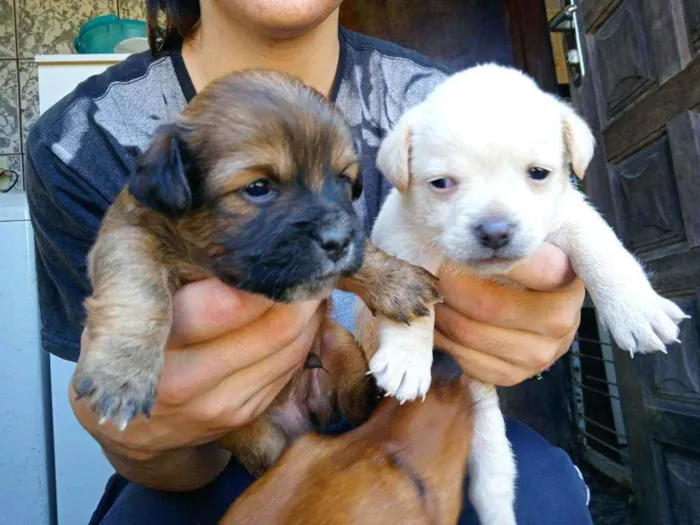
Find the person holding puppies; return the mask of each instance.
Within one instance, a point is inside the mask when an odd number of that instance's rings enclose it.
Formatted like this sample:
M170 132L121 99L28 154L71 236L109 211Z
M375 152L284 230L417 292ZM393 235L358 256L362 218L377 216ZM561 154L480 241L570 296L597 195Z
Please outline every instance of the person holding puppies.
M41 117L28 134L27 190L37 245L37 269L44 350L74 362L91 352L83 328L83 302L89 291L85 260L105 212L124 185L138 152L147 146L157 125L185 108L194 94L224 73L260 66L293 74L334 101L352 127L364 174L364 193L355 206L368 231L390 186L376 169L375 158L382 137L403 112L420 101L451 72L415 53L338 27L339 0L152 0L148 1L152 53L137 54L84 83ZM283 304L234 290L215 279L186 284L174 297L174 319L157 396L150 419L135 419L123 433L113 424L100 425L99 418L70 391L77 419L100 444L116 471L91 523L215 523L253 478L212 441L224 431L242 426L265 410L305 358L324 316L317 301ZM500 386L513 386L549 368L568 348L577 329L584 291L561 250L547 245L508 275L523 289L502 288L467 277L439 276L445 302L436 308L436 343L453 355L471 377ZM516 511L519 523L590 523L585 485L566 455L519 422L508 421L508 432L519 467ZM352 298L340 292L334 294L335 318L352 331ZM477 523L473 510L467 503L459 523ZM162 38L157 38L157 17L165 15L166 25Z

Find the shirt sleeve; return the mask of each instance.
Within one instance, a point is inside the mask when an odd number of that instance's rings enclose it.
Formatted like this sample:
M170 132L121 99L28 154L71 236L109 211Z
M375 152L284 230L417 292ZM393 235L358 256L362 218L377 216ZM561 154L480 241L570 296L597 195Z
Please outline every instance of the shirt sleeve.
M102 196L55 154L37 133L30 132L27 142L26 185L30 216L35 238L36 269L41 327L41 342L44 350L67 360L77 361L80 350L80 336L85 318L83 302L90 288L87 276L87 254L95 238L107 204Z

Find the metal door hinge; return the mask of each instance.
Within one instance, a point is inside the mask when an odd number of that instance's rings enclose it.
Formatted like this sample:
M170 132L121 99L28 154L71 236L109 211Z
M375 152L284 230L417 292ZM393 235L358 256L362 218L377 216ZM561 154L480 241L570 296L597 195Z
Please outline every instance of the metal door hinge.
M555 33L562 33L565 37L565 44L568 49L566 56L566 61L571 79L572 83L575 87L579 87L583 78L586 73L582 50L582 37L578 20L576 15L579 7L575 0L569 0L569 4L553 17L549 22L549 31Z

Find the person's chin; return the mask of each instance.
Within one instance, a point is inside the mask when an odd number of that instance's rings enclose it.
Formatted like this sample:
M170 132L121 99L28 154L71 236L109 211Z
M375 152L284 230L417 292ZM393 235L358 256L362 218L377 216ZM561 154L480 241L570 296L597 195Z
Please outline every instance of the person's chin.
M288 16L280 16L274 19L260 20L250 20L251 24L255 25L255 31L272 40L276 40L280 41L297 39L302 37L315 29L332 16L339 7L339 2L338 5L329 5L327 9L313 13L308 10L304 11L300 6L301 14L295 16L291 14Z

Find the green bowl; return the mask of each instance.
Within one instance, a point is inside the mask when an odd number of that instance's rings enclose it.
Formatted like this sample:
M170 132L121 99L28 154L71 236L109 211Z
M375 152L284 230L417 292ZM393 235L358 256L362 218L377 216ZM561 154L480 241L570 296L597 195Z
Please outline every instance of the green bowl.
M147 33L146 22L138 20L121 19L113 14L93 18L82 25L77 36L74 41L75 50L80 54L113 53L116 46L125 39L138 37L145 38Z

